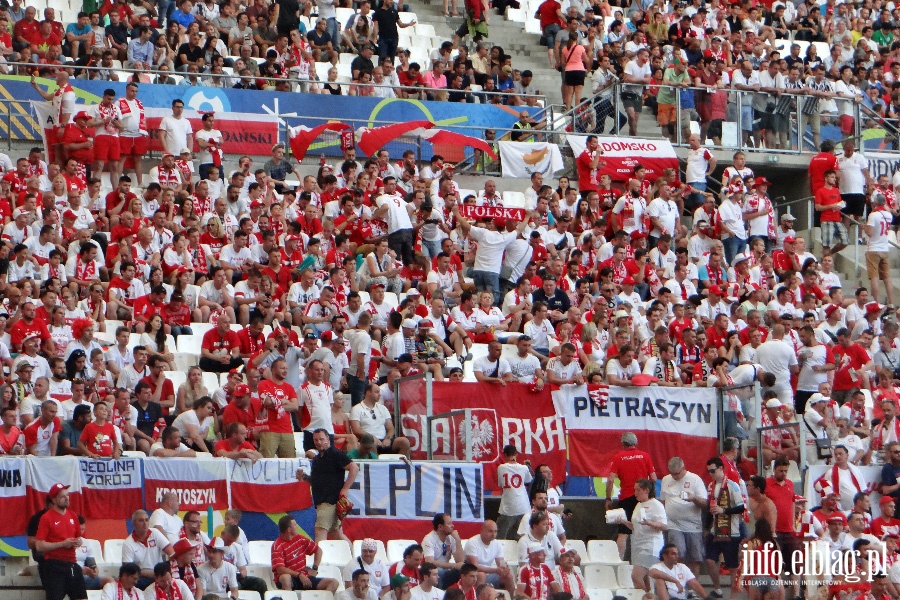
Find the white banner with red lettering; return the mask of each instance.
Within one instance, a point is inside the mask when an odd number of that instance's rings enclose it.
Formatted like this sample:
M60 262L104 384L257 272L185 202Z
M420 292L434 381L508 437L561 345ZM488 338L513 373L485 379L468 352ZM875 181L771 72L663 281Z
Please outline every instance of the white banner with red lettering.
M662 175L666 168L678 168L678 158L672 145L668 140L598 136L599 148L603 151L601 167L597 176L608 174L613 181L624 182L631 177L636 166L641 165L646 168L646 179L652 181ZM567 135L567 140L576 158L581 155L586 146L587 135Z
M524 220L527 213L526 209L518 208L496 207L489 206L467 205L463 205L458 208L462 216L468 219L488 219L501 218L518 222Z
M638 448L649 452L658 473L664 473L669 458L680 455L689 471L702 472L708 459L717 454L718 426L718 399L716 389L696 388L590 386L565 385L551 394L557 413L564 418L569 442L570 476L606 476L613 456L621 447L620 439L623 432L632 431L638 436Z
M228 462L229 493L232 507L248 512L281 513L309 508L312 504L309 484L299 482L296 477L297 470L302 468L306 473L310 472L309 461L304 457L294 459L270 459L251 462L247 460Z
M215 510L223 510L229 508L227 475L228 471L226 460L211 458L148 458L143 460L145 500L147 509L151 511L159 507L164 495L170 491L178 496L180 510L190 510L205 511L209 505Z
M518 142L500 141L499 146L503 178L530 178L533 173L540 172L546 177L553 177L554 173L565 168L559 147L555 144L544 142Z

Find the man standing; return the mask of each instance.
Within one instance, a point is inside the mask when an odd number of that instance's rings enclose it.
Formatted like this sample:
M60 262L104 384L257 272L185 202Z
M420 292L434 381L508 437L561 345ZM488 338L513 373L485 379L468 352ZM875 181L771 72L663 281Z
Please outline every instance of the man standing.
M677 550L679 557L683 557L693 573L697 574L704 555L702 512L708 505L708 496L706 486L698 475L687 470L682 459L676 456L670 459L668 463L669 474L662 479L661 499L665 506L668 522L666 534L667 543ZM651 578L653 573L651 568Z
M130 159L135 172L137 187L142 187L142 176L141 159L147 152L149 133L147 128L143 103L137 98L138 84L132 82L127 84L125 97L118 99L118 110L121 117L122 128L119 135L120 153L120 172L124 173L125 167Z
M781 404L788 404L792 401L793 392L791 388L791 377L798 373L800 369L797 358L797 354L792 345L784 341L785 329L783 325L777 323L772 329L770 338L756 349L756 360L765 372L775 374L777 383L769 389L777 394Z
M886 208L886 197L881 193L873 195L873 209L866 222L865 231L868 238L868 244L866 250L866 265L872 299L877 302L879 279L885 284L888 308L893 309L893 289L890 276L890 268L888 254L890 246L888 239L893 216ZM851 203L848 201L848 212ZM868 177L868 169L866 173Z
M401 195L396 192L396 177L389 175L383 179L384 193L376 199L377 210L373 214L372 218L386 221L388 225L388 242L390 247L402 261L405 266L411 265L413 261L414 232L410 216L415 210L413 203L407 203Z
M624 508L626 515L626 520L631 521L633 512L637 502L634 493L634 484L639 479L648 478L654 483L657 478L649 453L635 448L638 442L637 437L633 432L625 432L621 438L622 449L614 455L606 483L606 510L610 509L612 505L611 496L615 481L618 476L620 493L617 503L619 508ZM629 528L619 524L616 542L619 550L620 558L624 558L627 537L632 532Z
M739 564L741 534L740 530L744 509L743 499L739 485L726 477L724 463L718 456L707 461L707 469L713 480L709 487L711 522L707 545L707 557L706 564L714 589L710 596L721 599L723 595L720 583L720 573L717 561L720 554L724 557L724 565L732 572L734 577L738 576L736 570ZM791 496L791 509L786 518L793 524L793 490Z
M192 127L188 119L183 116L184 102L179 99L174 99L171 104L172 110L172 114L163 118L159 127L164 152L172 154L174 156L179 156L183 148L193 149L194 144Z
M691 134L688 139L689 148L686 167L686 179L688 184L692 189L691 197L692 203L688 208L695 208L703 203L703 193L707 188L707 179L716 169L717 160L708 149L702 147L698 134Z
M581 199L585 199L588 193L597 190L599 186L599 169L606 164L601 159L603 152L600 148L597 136L593 135L589 135L586 139L586 145L584 150L578 157L576 161L576 165L578 176L578 185L581 196Z
M842 200L846 203L844 213L856 219L862 219L866 206L866 190L872 187L871 175L869 171L868 160L856 152L854 142L851 138L843 143L844 153L837 157L839 186Z
M517 463L518 452L516 447L510 444L503 447L504 463L497 468L498 485L501 489L501 498L497 525L497 538L512 540L517 539L516 531L522 518L528 511L529 505L528 490L526 486L532 482L533 476L529 460L522 464Z
M280 458L292 458L296 456L296 450L293 435L293 425L291 413L299 411L299 404L296 389L285 381L287 374L287 363L283 358L277 358L270 367L270 378L260 382L258 389L262 407L267 415L268 429L261 434L260 451L263 457L271 458L276 456Z
M313 433L314 450L307 451L307 455L311 460L311 473L307 474L301 469L297 471L297 478L301 481L309 479L311 487L313 502L316 508L315 537L317 541L327 540L329 532L348 541L341 529L341 517L337 513L339 499L346 496L357 475L359 468L346 454L332 447L328 430L318 428Z
M44 562L42 584L48 600L61 600L67 596L71 600L84 600L88 597L81 568L76 560L76 549L82 546L81 530L77 514L69 509L69 496L67 490L71 487L57 482L48 491L47 498L50 502L50 507L40 520L36 537L36 551L44 553Z

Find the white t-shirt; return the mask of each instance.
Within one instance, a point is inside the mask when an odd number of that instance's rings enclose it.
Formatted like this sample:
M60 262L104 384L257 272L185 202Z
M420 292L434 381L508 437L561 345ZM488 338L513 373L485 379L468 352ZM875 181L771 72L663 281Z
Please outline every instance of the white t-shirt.
M649 61L642 66L638 65L638 60L633 60L628 62L625 68L625 74L638 79L650 77L652 73L651 66ZM639 95L639 96L643 94L644 86L642 85L630 84L624 91Z
M104 586L101 591L100 600L120 600L119 593L118 595L119 583L116 581L112 581ZM125 593L124 588L121 600L143 600L144 596L142 591L134 585L129 593Z
M501 268L504 250L517 238L518 234L514 232L504 232L492 231L481 228L472 227L469 231L469 235L477 241L477 245L473 270L480 271L499 273Z
M512 373L517 381L523 383L534 383L535 379L535 372L541 368L540 361L533 354L527 354L524 358L517 355L507 358Z
M706 499L708 495L706 486L699 476L690 472L686 472L680 480L675 480L671 475L667 475L662 479L661 496L664 503L669 522L670 529L688 533L697 533L702 532L702 511L693 502L684 499L684 495L689 494L694 497Z
M661 532L645 524L646 521L656 521L667 525L668 520L664 506L655 497L643 502L639 502L634 510L632 521L634 529L631 540L633 556L658 556L664 542L664 536Z
M484 356L475 360L473 364L473 372L480 372L490 377L501 377L507 373L511 373L511 369L509 364L505 358L501 357L496 361L491 361L488 356Z
M133 535L129 535L124 541L122 548L122 562L133 562L143 569L152 569L158 563L167 560L165 553L163 552L164 548L170 545L171 543L164 534L157 529L150 528L146 545L134 539Z
M467 541L464 546L464 551L466 556L476 556L479 566L490 567L494 566L497 559L504 559L503 547L498 540L492 540L487 546L483 542L480 535L476 535Z
M776 382L773 388L780 389L790 386L791 373L789 368L798 364L797 356L792 346L783 340L770 339L759 346L756 350L757 363L768 373L776 375Z
M837 157L839 174L839 187L841 194L864 194L865 180L864 171L868 171L868 160L863 157L860 153L854 153L851 157L841 154Z
M800 350L800 355L806 357L799 371L797 385L798 390L803 391L814 392L818 390L819 384L828 381L828 372L815 372L812 367L820 367L826 365L826 358L828 354L828 350L826 346L820 343L811 348L805 347Z
M331 406L333 403L333 391L331 387L328 383L324 382L316 386L309 382L302 386L298 395L300 403L306 406L310 414L310 422L303 430L312 432L319 428L323 428L330 434L334 433L331 417Z
M432 587L427 593L422 588L420 584L410 590L410 600L443 600L444 595L444 591L436 587Z
M384 586L388 586L390 582L389 567L376 558L372 564L367 564L361 558L357 558L350 561L344 568L342 572L343 580L346 582L352 581L352 573L360 568L366 569L370 576L370 589L381 590Z
M389 195L383 194L376 199L376 204L379 209L386 204L389 208L388 212L384 219L388 225L388 232L391 233L406 229L412 229L412 224L410 218L410 209L413 205L407 202L398 194Z
M192 592L185 582L179 579L172 579L172 585L177 586L181 596L181 600L196 600ZM144 592L144 600L156 600L156 585L155 582L149 585Z
M391 415L387 408L382 404L376 402L375 406L370 408L363 403L360 403L352 407L349 417L351 421L358 421L361 427L365 432L370 434L378 440L384 439L387 435L386 423L392 419Z
M499 513L506 516L522 515L529 512L530 504L527 485L531 483L533 478L529 468L525 465L516 463L505 463L498 466L497 473L498 485L502 491Z
M202 128L195 136L196 139L201 139L205 141L214 140L221 146L223 139L221 131L214 129L208 131ZM208 148L204 150L202 148L198 153L198 164L208 164L214 162L211 153Z
M187 148L187 135L194 133L189 120L184 117L177 119L174 116L170 115L163 118L158 128L162 133L162 142L164 150L178 157L182 149Z
M532 344L535 349L544 349L549 350L549 337L554 336L554 332L552 324L547 318L539 325L532 320L525 324L524 329L524 334L532 338Z
M869 214L866 224L873 228L873 232L868 241L867 252L888 252L889 248L888 233L889 233L892 220L891 214L884 210L876 210Z
M215 568L208 562L201 564L197 569L200 580L203 585L204 592L217 594L221 597L226 595L230 589L238 590L237 574L238 572L235 566L227 562L223 561L219 567Z
M422 541L422 546L424 550L424 556L426 560L433 559L447 562L451 562L456 550L457 538L452 535L448 535L445 540L441 540L436 531L431 531Z
M670 598L678 598L682 599L686 597L686 584L695 577L689 568L683 563L676 563L671 569L661 562L651 566L651 570L657 570L673 578L678 580L682 587L682 591L679 592L676 584L668 581L664 582L668 594Z
M396 360L401 355L406 353L406 349L404 339L401 332L396 332L387 336L382 342L382 355L392 360ZM378 371L379 376L386 376L391 369L386 363L380 363Z
M161 528L164 532L170 543L174 543L178 541L180 531L183 526L183 520L176 514L171 516L161 508L157 508L150 516L149 525L152 528Z
M213 425L214 421L212 416L207 416L201 424L195 410L188 410L179 414L175 419L172 425L178 429L183 439L188 437L187 426L192 425L198 429L202 438L205 439L210 429Z

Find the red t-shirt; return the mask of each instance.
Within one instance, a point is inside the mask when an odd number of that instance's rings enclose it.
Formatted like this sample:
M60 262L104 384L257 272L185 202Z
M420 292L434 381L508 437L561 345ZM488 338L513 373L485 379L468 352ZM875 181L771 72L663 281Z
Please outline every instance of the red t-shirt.
M189 326L191 322L191 310L183 302L179 310L175 311L170 304L165 306L162 312L162 315L165 322L171 325Z
M580 191L596 191L599 185L597 172L600 166L598 162L598 169L592 169L590 166L592 159L587 150L586 150L578 156L576 163Z
M102 426L97 425L95 421L85 425L79 440L84 442L90 452L103 457L112 457L114 448L114 440L116 435L115 428L109 421Z
M20 348L22 343L25 338L33 334L37 334L42 341L50 338L49 332L45 324L42 320L35 318L30 324L25 322L24 319L20 319L14 324L10 330L10 337L14 349Z
M171 379L166 378L163 383L162 390L160 394L160 401L163 401L171 396L175 395L174 385ZM156 390L156 383L152 377L148 375L141 380L149 385L151 389L151 394L155 394ZM163 411L167 414L168 409L164 408Z
M277 384L267 379L260 382L258 388L261 401L268 414L268 431L275 433L293 433L293 425L291 415L283 407L284 401L297 401L297 396L295 388L286 382ZM275 408L265 407L265 402L269 399L274 400Z
M257 417L261 411L261 403L259 399L251 397L249 409L243 409L238 407L236 403L232 401L223 409L222 414L223 427L226 429L232 423L237 422L243 424L248 430L248 439L253 439L252 432L252 428L265 424L265 421L260 422Z
M871 527L871 534L876 536L879 540L887 532L900 533L900 519L892 518L885 518L883 515L877 518L872 520Z
M562 22L558 14L562 9L560 3L556 0L546 0L540 4L537 11L542 31L547 26L555 24L565 28L565 23Z
M72 144L83 143L87 141L89 136L93 135L93 129L82 129L72 123L68 123L64 129L63 144ZM89 164L94 161L94 151L93 147L72 150L67 150L67 157L73 158L82 163Z
M407 566L402 560L401 562L396 563L389 568L389 574L392 576L398 573L402 574L410 579L409 584L410 588L418 586L420 582L418 578L419 576L418 570L414 567Z
M246 449L247 450L256 450L254 446L246 440L239 446L235 448L229 439L224 440L219 440L214 447L214 452L217 456L220 451L227 452L233 452Z
M304 575L304 577L307 573L306 566L307 565L306 556L314 555L318 550L316 542L301 535L296 535L293 539L287 540L280 536L273 542L271 550L271 564L273 571L277 573L278 567L284 567Z
M840 344L834 344L832 350L837 366L833 382L833 389L836 391L845 391L857 386L857 383L852 381L849 371L850 367L858 371L870 358L869 355L863 347L856 343L852 343L848 348Z
M846 517L840 510L834 511L831 514L827 515L823 513L822 509L813 512L813 516L815 516L823 526L826 526L828 519L835 517L841 518L842 522L842 527L846 529L848 522ZM874 520L873 523L874 526Z
M230 330L226 332L224 336L219 335L218 328L207 331L204 335L200 347L214 353L224 349L230 351L241 345L236 332Z
M136 299L133 306L134 318L138 321L148 321L154 315L162 315L165 304L161 303L155 304L151 302L149 293L148 295L142 296Z
M840 190L835 187L828 188L823 186L815 192L815 204L824 205L837 205L841 200ZM840 209L836 207L835 209L825 210L820 213L820 221L825 222L841 222Z
M245 327L245 328L237 332L241 354L246 354L251 355L257 353L265 344L265 335L261 332L255 336L250 335L249 327Z
M634 485L638 479L650 477L655 471L650 455L644 451L633 448L617 452L613 457L610 472L616 473L620 482L620 500L634 495Z
M766 481L765 495L771 499L775 505L777 510L776 525L775 529L777 533L781 533L794 532L794 484L788 479L781 483L785 485L778 484L773 477L769 477Z
M123 194L117 190L110 191L105 198L106 210L111 212L120 202ZM134 193L129 192L123 196L125 196L125 203L122 212L128 211L131 204L131 201L137 197ZM115 238L113 238L114 242Z
M821 152L810 159L808 170L810 181L810 185L811 191L814 195L820 188L824 186L824 175L827 170L838 170L839 167L837 157L832 153Z
M55 509L50 509L40 519L36 538L49 543L58 543L70 538L76 538L81 536L81 529L76 512L67 509L62 513ZM60 548L43 553L45 560L57 560L76 564L76 548Z

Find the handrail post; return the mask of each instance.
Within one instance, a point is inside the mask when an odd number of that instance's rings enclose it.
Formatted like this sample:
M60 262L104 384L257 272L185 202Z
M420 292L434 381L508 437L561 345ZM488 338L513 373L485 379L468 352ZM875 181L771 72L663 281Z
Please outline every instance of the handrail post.
M681 113L682 109L681 102L681 93L680 88L673 86L673 90L675 94L676 104L676 122L675 124L677 145L680 146L684 143L681 124Z

